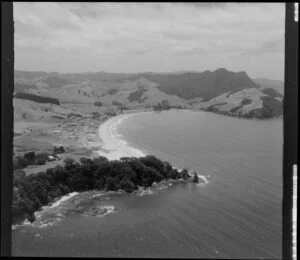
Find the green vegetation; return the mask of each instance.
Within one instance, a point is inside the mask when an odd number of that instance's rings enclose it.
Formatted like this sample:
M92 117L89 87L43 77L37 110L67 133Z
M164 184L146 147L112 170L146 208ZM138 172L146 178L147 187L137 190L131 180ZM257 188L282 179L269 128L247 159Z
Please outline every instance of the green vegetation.
M71 112L73 113L68 114L67 118L69 119L74 118L80 118L84 117L80 114L75 113Z
M217 103L205 108L202 109L205 111L212 112L216 112L219 110L215 107L227 104L226 102L219 102L221 103Z
M193 180L191 180L195 183L199 183L199 178L196 172L194 172Z
M139 75L155 83L159 84L158 89L161 91L170 95L177 95L177 96L187 100L197 97L203 97L203 101L207 101L215 97L230 91L240 89L242 85L244 89L249 88L257 88L258 85L253 82L247 75L245 72L240 72L236 73L228 71L225 69L219 69L213 72L209 71L205 71L200 73L194 72L190 73L174 74L158 74L152 73Z
M27 152L29 153L25 153L23 157L21 156L15 156L13 159L13 169L21 169L25 168L29 165L44 165L46 162L48 158L48 154L45 153L35 154L35 152Z
M14 171L14 194L12 212L14 224L23 221L26 217L30 222L34 221L34 212L38 210L44 205L48 204L58 197L75 191L79 192L91 190L110 190L115 191L121 189L129 193L133 192L138 186L147 187L151 186L155 182L159 182L165 179L177 179L181 178L188 181L189 175L186 169L179 171L175 169L167 162L162 161L153 156L147 156L139 158L130 157L124 157L119 160L109 161L106 157L100 157L92 159L82 157L79 163L70 158L64 159L64 166L58 166L46 170L46 172L41 172L37 174L26 175L20 170ZM34 157L32 153L27 156L32 161Z
M56 115L52 115L51 118L60 119L66 119L64 117Z
M162 110L167 110L171 109L171 105L170 107L168 100L163 100L162 102L158 103L159 104L153 106L153 110L159 111Z
M112 101L112 105L119 106L117 107L123 106L123 104L117 101Z
M263 106L262 113L263 117L269 118L272 117L280 115L284 114L283 113L283 103L280 101L274 98L267 96L263 96L265 97L261 97L261 98L263 102Z
M128 96L128 100L131 102L132 102L136 101L140 103L142 102L141 97L146 90L142 87L139 87L139 89L129 94L131 95Z
M24 99L40 103L48 103L58 105L60 105L60 103L58 99L54 98L47 97L41 96L36 95L28 93L16 92L14 96L14 98L19 99Z
M92 119L100 119L101 118L101 114L98 112L92 112L91 115L92 115Z
M283 113L283 103L280 101L276 99L269 96L263 96L261 98L263 102L263 108L254 109L248 112L249 113L245 116L248 118L252 118L254 117L263 119L267 118L271 118L282 115Z
M106 94L107 93L109 95L113 95L117 93L118 91L118 89L114 88L107 90Z
M235 113L237 111L241 108L243 107L242 103L241 105L235 107L231 109L230 110L231 113Z
M60 153L65 153L65 150L63 146L58 147L54 146L53 151L53 155L62 154Z
M106 114L104 115L111 117L115 116L118 114L114 111L108 111L104 113Z
M14 156L13 159L13 169L15 170L19 169L23 169L27 167L29 165L45 165L49 158L49 155L57 156L57 154L60 154L65 152L65 150L63 146L57 147L55 146L53 149L52 154L49 154L44 152L40 153L36 153L33 151L25 153L23 156Z
M252 100L247 98L245 100L244 98L241 102L242 105L247 105L252 103Z
M99 106L99 107L103 106L102 102L98 101L95 101L94 104L95 106Z

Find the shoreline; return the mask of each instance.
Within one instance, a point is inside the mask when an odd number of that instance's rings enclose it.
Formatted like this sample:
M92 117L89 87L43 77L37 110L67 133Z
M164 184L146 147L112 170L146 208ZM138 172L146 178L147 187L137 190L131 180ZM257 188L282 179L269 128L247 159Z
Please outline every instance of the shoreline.
M99 138L101 139L100 150L96 151L100 156L104 156L109 160L118 160L123 157L143 157L147 155L142 151L134 147L129 145L126 140L120 139L121 135L117 133L116 128L119 125L125 120L129 118L138 114L147 113L155 113L155 111L140 111L138 112L131 112L122 114L109 118L105 121L101 123L98 129ZM191 179L193 176L193 172L196 172L198 177L200 181L199 181L198 185L204 185L209 183L208 176L203 175L194 170L190 170L188 173ZM183 169L172 164L172 167L180 171ZM193 110L177 109L184 112L192 111ZM191 182L189 181L182 181L185 182Z
M119 125L125 120L135 115L142 113L150 113L148 112L142 111L144 112L127 113L108 118L106 121L100 123L98 128L98 132L99 146L96 148L102 150L94 150L94 152L99 154L99 156L104 156L110 161L114 160L118 160L123 157L143 157L147 155L140 150L128 145L128 143L120 138L120 134L117 133L116 128ZM189 178L185 180L181 179L166 179L158 183L153 183L153 188L158 185L159 186L158 190L164 189L176 183L184 182L185 183L191 183L195 171L199 179L198 186L206 185L209 181L205 175L199 174L197 171L191 170L188 173ZM62 204L62 203L79 194L78 192L71 192L73 193L66 194L55 200L51 203L43 207L39 210L33 214L37 219L41 211L48 209L52 209ZM137 191L133 192L133 196L134 195L142 196L147 195L154 193L149 189L152 187L145 188L140 186ZM30 223L25 218L25 221L19 224L12 225L13 229L20 225L26 225ZM181 172L181 167L177 167L174 165L171 166Z
M144 152L136 148L131 146L124 140L120 138L121 136L117 131L117 126L121 124L125 120L129 118L138 114L148 113L153 111L140 111L142 112L137 112L122 114L112 117L105 121L99 126L98 131L98 135L102 142L98 145L101 147L100 150L96 151L100 156L104 156L109 160L118 160L123 157L142 157L147 155Z

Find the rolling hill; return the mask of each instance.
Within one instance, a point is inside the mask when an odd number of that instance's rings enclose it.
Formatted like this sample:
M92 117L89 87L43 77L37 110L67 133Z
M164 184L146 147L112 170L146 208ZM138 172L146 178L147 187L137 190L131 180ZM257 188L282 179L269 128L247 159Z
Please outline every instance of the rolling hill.
M228 71L222 68L214 71L207 71L200 73L190 73L162 75L152 74L142 75L147 79L158 84L158 89L168 94L172 95L176 95L182 98L187 100L198 97L202 97L203 101L207 101L221 94L231 91L237 90L243 88L257 88L258 86L249 78L245 72L239 72L237 73Z
M282 114L282 103L283 97L281 93L283 88L279 81L275 81L263 79L252 80L245 72L232 72L222 68L214 71L194 72L160 73L137 73L133 74L100 72L74 73L63 74L54 72L49 73L43 72L34 72L16 71L15 76L15 91L22 93L59 100L59 103L65 107L71 106L71 104L78 104L87 105L102 104L101 108L117 108L123 105L131 109L147 107L152 107L165 100L169 103L171 107L185 107L191 109L198 109L235 116L254 117L260 118L276 116Z

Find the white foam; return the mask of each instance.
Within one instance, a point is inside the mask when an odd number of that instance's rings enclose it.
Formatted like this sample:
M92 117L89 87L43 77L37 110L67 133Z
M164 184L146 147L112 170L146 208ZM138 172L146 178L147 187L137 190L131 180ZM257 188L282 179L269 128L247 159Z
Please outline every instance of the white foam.
M49 226L51 226L60 221L62 220L60 218L56 218L51 221L45 222L43 222L41 221L40 223L35 225L36 227L41 228L45 228Z
M20 227L25 226L33 226L33 222L32 224L28 219L25 219L22 224L18 224L12 225L12 229L15 230Z
M138 196L142 196L149 195L153 194L153 192L150 188L146 189L144 189L140 187L139 188L139 189L137 193Z
M74 192L70 193L64 196L60 199L51 205L49 208L53 208L58 206L63 202L77 195L79 193L77 192Z
M160 190L168 188L167 186L161 186L163 187L159 187L158 190Z
M106 215L111 214L116 212L116 208L115 207L111 205L106 205L108 206L101 206L100 209L106 209L106 212L103 214L97 215L97 217L102 217Z
M203 183L198 183L197 186L203 186L209 183L208 177L209 177L209 175L207 176L199 174L198 172L197 174L198 178L202 180L203 181L205 182Z
M93 198L103 196L106 194L102 193L100 194L96 194L91 196L91 198Z

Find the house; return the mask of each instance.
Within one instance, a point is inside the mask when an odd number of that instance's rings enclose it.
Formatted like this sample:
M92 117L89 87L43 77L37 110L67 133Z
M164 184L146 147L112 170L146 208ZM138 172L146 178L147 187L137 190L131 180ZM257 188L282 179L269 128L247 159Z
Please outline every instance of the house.
M55 161L56 159L56 157L50 155L49 157L48 155L48 161Z

